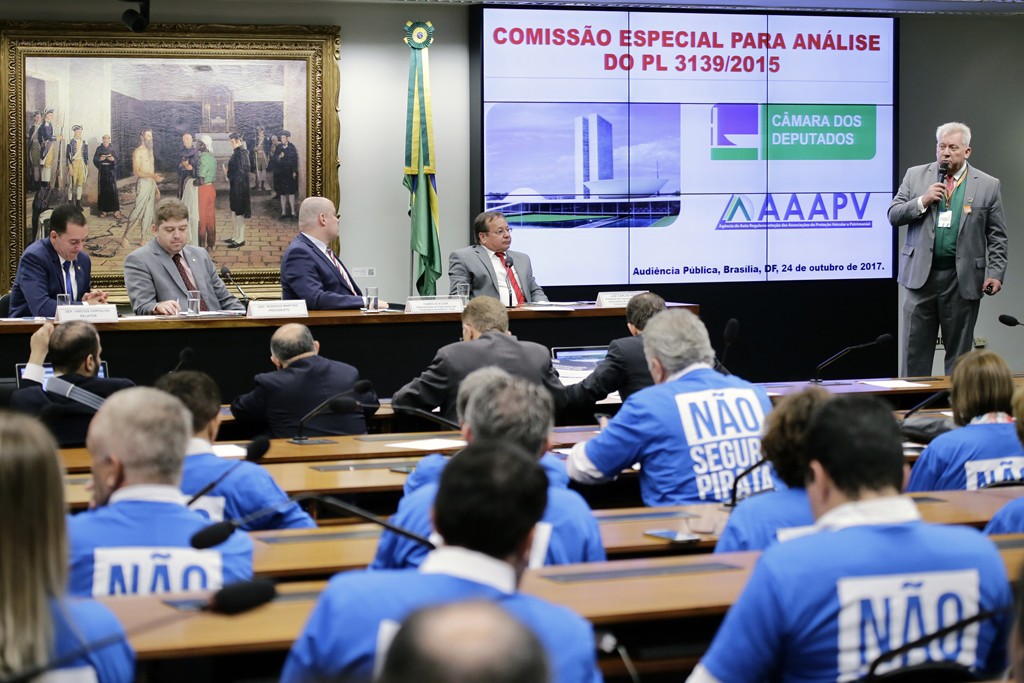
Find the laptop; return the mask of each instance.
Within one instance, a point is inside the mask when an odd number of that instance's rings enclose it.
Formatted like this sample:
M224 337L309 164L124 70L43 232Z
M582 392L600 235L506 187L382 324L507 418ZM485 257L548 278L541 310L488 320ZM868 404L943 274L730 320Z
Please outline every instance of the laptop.
M26 363L17 363L15 366L15 376L18 388L22 388L22 381L24 372L27 365ZM109 371L107 361L101 361L100 366L96 377L105 378L109 376ZM44 380L54 376L53 366L49 363L44 363Z

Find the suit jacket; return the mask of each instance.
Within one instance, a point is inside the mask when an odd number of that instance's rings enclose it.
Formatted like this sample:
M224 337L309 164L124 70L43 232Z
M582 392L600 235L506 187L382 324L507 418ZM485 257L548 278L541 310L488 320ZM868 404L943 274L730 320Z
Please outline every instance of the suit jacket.
M295 299L305 299L308 310L360 309L364 303L360 289L346 269L355 291L349 288L339 272L325 255L310 240L300 233L288 246L282 258L281 269L282 298L286 300Z
M57 294L64 293L64 273L60 265L60 258L50 241L48 236L29 245L22 254L16 277L11 289L10 310L10 317L42 316L51 317L55 316ZM83 251L77 255L72 268L78 291L76 301L81 301L83 294L90 291L91 263L89 256Z
M394 405L406 405L427 410L440 406L440 414L451 421L457 420L456 403L458 387L466 376L477 369L488 366L497 366L512 374L542 385L549 390L554 400L556 411L565 404L565 390L552 366L548 349L537 343L517 340L514 336L491 330L473 341L451 343L439 349L429 367L417 378L408 383L394 394L392 401Z
M500 299L496 276L490 260L490 252L482 245L474 245L454 251L450 254L449 263L450 294L455 294L457 283L470 283L470 298L482 295ZM513 269L517 277L527 303L549 301L543 290L534 278L530 258L525 253L510 250L506 253L511 255L513 260Z
M124 266L125 284L134 312L139 315L151 314L158 303L168 300L177 300L183 310L187 309L187 288L171 257L159 244L155 238L126 256ZM187 244L182 250L182 254L192 272L201 295L209 310L244 310L244 306L229 292L217 272L207 250Z
M652 386L653 382L643 350L643 336L637 335L614 340L610 343L607 356L602 360L591 374L578 383L566 387L568 403L577 406L585 406L601 400L614 391L618 391L623 402L633 393L647 387Z
M236 398L231 405L232 414L239 420L248 420L266 423L272 436L278 438L296 436L301 418L327 399L341 392L349 391L360 378L359 371L353 366L317 355L294 361L284 369L255 375L255 389ZM322 413L305 424L304 435L366 434L366 418L372 416L380 405L373 390L362 394L352 393L351 397L366 407L362 410L348 413Z
M961 214L956 247L956 269L960 296L967 300L981 299L983 281L990 276L1003 282L1007 265L1007 239L999 180L968 165L964 201L964 213ZM899 283L909 289L917 289L923 286L931 270L938 204L931 205L923 214L919 214L917 200L937 179L937 161L908 170L888 210L889 221L894 227L908 225L907 235L900 257Z
M38 383L27 379L22 388L16 390L11 394L10 409L42 418L61 447L84 446L87 430L95 411L87 406L70 399L46 392ZM116 391L134 386L133 382L127 379L113 378L86 377L75 373L68 373L59 378L106 399Z

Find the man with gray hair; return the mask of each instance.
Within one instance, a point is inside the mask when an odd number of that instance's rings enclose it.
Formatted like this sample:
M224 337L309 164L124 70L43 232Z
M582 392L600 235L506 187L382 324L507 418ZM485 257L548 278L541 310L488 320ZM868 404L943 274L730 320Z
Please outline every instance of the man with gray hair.
M339 394L350 396L361 405L361 409L342 413L325 411L304 425L304 435L366 434L366 420L376 412L379 402L372 388L357 393L354 386L361 381L360 372L351 365L319 355L320 346L306 326L291 322L278 329L271 338L271 361L277 371L258 374L254 377L255 389L234 399L230 408L235 419L257 422L278 439L297 435L301 418L324 402Z
M186 498L179 489L186 446L191 430L191 416L180 400L156 389L143 387L121 390L107 399L90 424L87 443L92 459L92 510L69 517L70 593L82 596L108 596L209 590L252 577L252 543L248 536L238 531L222 544L209 550L194 550L189 542L193 534L210 524L206 517L185 507Z
M597 483L614 478L625 468L640 463L641 493L646 506L658 506L728 500L737 475L761 459L760 436L764 417L772 407L765 390L734 376L725 376L713 370L714 354L706 328L697 316L683 309L670 309L657 314L648 324L643 335L644 351L655 385L631 395L617 414L595 438L575 445L566 464L570 478L583 483ZM740 480L739 494L749 494L773 488L772 470L766 464Z
M538 458L549 481L547 507L535 533L530 559L531 566L606 560L598 526L587 504L579 494L567 488L568 478L562 461L546 450L554 423L552 398L543 387L504 372L493 373L494 368L485 368L469 375L466 380L473 387L463 416L462 433L467 442L506 443L515 445ZM444 464L440 456L428 456L433 461L417 467L415 485L407 482L404 496L392 522L427 537L434 532L432 510ZM418 567L428 553L426 547L385 530L381 537L372 569ZM489 372L478 381L478 373Z
M936 162L909 168L889 208L888 217L893 227L907 226L906 240L901 251L898 281L904 288L901 372L903 376L931 376L936 338L940 331L945 349L945 373L949 375L957 358L973 348L975 328L982 294L993 295L1000 291L1007 266L1007 236L999 180L969 165L967 161L971 153L971 130L963 123L951 122L939 126L936 132Z

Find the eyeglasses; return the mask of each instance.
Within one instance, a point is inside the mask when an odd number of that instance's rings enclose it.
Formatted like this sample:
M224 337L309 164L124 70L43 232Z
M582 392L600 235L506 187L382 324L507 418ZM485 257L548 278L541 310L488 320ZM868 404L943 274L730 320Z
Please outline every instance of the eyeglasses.
M502 229L495 231L488 231L488 234L496 235L500 237L503 236L507 236L511 235L512 227L507 229Z

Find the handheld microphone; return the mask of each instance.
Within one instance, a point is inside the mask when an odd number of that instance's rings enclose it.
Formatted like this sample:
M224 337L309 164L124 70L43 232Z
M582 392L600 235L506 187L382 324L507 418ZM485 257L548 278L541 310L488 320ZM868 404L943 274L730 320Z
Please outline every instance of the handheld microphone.
M372 389L372 385L368 380L362 379L354 384L352 388L329 397L315 407L300 419L296 436L289 440L290 443L298 445L309 445L313 442L303 433L305 425L309 420L326 411L337 412L351 412L354 408L349 403L337 400L355 393L366 393Z
M741 480L751 474L755 469L768 464L767 460L761 459L739 473L735 479L732 487L730 500L722 506L728 509L734 508L737 504L738 490L738 486Z
M949 171L949 161L942 161L939 165L937 175L937 182L944 183Z
M1011 327L1015 326L1022 325L1016 317L1010 315L1004 314L998 315L998 321L1003 324Z
M723 363L726 358L730 347L736 340L738 336L739 326L739 321L734 318L730 318L727 322L723 332L723 350L721 359L716 359L716 369L723 374L730 375L732 374Z
M877 337L874 341L862 344L847 347L820 364L816 367L814 377L810 382L816 384L821 384L820 374L821 370L830 365L852 351L875 346L886 346L890 344L894 341L893 335L886 333Z
M27 683L47 672L64 666L90 653L95 652L163 626L191 618L196 612L186 611L162 616L122 633L115 634L84 644L72 652L43 664L33 666L0 678L0 683ZM207 603L201 607L199 611L230 615L240 614L260 606L276 598L276 585L268 579L255 579L255 580L235 582L224 587L211 595Z
M222 266L220 273L221 277L227 279L229 283L233 285L238 290L241 295L241 301L246 307L251 300L246 294L242 288L237 282L233 280L230 269L226 266Z
M397 413L415 415L442 426L450 430L454 430L458 431L461 427L457 423L432 412L415 407L396 404L392 402L392 410Z
M191 363L195 355L195 353L192 347L186 346L179 351L179 359L177 365L168 374L176 372L185 366Z
M428 539L361 508L332 496L312 493L294 495L279 503L256 511L242 518L215 523L201 529L192 536L190 542L194 549L207 549L225 542L235 530L258 518L273 513L285 505L306 500L316 500L337 509L375 524L424 545L430 549L435 549L434 544Z
M262 435L255 438L246 448L246 454L245 458L235 463L222 474L214 480L205 485L187 501L186 507L190 507L199 499L211 491L238 468L244 462L249 462L258 463L269 450L270 446L270 442L267 437Z

